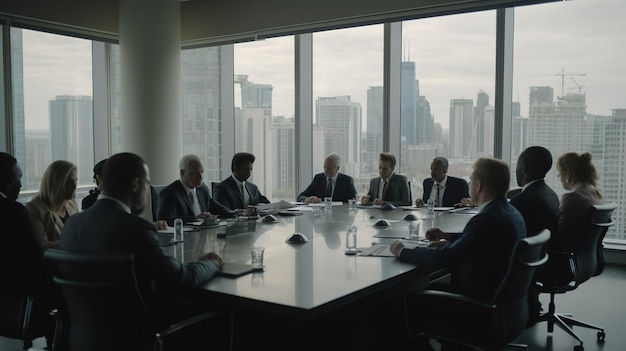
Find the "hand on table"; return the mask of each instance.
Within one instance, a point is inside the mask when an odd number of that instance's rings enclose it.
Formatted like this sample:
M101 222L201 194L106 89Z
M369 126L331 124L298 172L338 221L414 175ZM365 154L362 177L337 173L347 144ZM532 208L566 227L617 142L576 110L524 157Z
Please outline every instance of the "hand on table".
M404 245L399 241L393 241L395 242L391 243L389 248L392 253L397 257L399 257L401 252L404 247Z
M154 222L154 224L157 230L166 230L168 226L166 221L164 220L161 220Z
M210 252L200 257L199 260L213 260L217 262L221 267L224 263L221 257L215 253L214 252Z
M416 207L420 207L424 206L424 203L422 199L420 198L419 198L415 200L415 205Z
M306 198L304 202L307 203L320 203L321 201L321 199L316 196L311 196L307 198Z

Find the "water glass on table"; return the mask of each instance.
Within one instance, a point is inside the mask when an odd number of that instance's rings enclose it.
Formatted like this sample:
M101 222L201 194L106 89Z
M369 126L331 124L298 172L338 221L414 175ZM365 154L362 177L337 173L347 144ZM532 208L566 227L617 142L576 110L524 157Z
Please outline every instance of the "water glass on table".
M346 228L346 245L345 254L348 255L353 255L357 254L357 229L356 225L352 224L353 225L347 225Z
M265 247L255 246L250 248L251 254L251 263L252 267L257 269L261 269L265 266L263 266L264 253Z

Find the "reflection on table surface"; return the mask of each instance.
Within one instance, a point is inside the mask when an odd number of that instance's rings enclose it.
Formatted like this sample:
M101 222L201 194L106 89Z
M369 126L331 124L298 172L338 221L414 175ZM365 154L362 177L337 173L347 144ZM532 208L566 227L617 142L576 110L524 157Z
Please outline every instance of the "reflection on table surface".
M201 290L211 294L234 299L239 303L250 304L257 308L283 309L287 313L315 314L326 308L358 298L402 281L414 279L417 275L415 265L400 262L391 257L375 257L349 256L344 254L346 226L354 224L357 228L357 247L368 247L375 242L388 242L408 236L409 223L420 222L420 237L429 227L438 227L445 231L460 232L472 215L437 212L431 219L421 209L384 211L377 209L365 209L349 210L348 205L333 206L331 211L314 212L307 206L299 207L304 214L299 216L276 216L279 220L274 223L264 223L261 218L230 222L223 226L184 233L184 243L163 248L167 253L185 262L194 261L208 252L216 252L227 262L250 263L250 246L265 246L264 271L249 274L236 279L216 277L201 286ZM300 232L308 238L309 242L302 244L289 244L284 241L294 232ZM373 225L378 219L387 219L392 226L386 228L378 228ZM409 221L402 219L409 213L415 214L419 221Z

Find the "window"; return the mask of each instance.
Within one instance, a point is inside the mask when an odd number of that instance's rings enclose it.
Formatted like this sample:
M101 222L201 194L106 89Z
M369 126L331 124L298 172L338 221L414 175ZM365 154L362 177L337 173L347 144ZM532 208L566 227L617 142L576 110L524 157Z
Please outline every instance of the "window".
M357 191L361 196L367 192L370 178L378 175L378 154L383 151L382 146L383 129L382 120L383 50L383 25L369 26L315 33L313 37L313 98L314 102L313 151L313 168L323 172L324 157L333 152L343 157L340 171L353 177Z
M238 44L234 45L235 95L235 152L252 152L256 158L250 181L256 184L262 192L273 202L283 200L292 201L296 198L295 176L294 99L294 38L289 36L261 41Z
M515 10L514 90L517 107L513 125L512 158L515 167L517 155L527 146L540 145L550 150L555 164L559 156L566 152L590 152L600 177L599 185L603 193L605 202L616 202L618 206L613 216L616 224L609 229L606 238L626 240L626 194L624 188L626 181L626 169L624 165L626 145L626 113L624 101L626 90L621 72L626 71L626 64L615 43L626 42L626 33L623 29L623 19L626 14L626 3L618 0L598 0L594 1L579 1L520 7ZM557 178L555 166L546 176L546 183L561 196L565 191Z
M24 172L22 194L24 201L38 190L41 178L46 168L52 161L60 159L68 160L77 166L79 186L92 184L92 170L94 165L93 136L92 65L91 41L29 30L11 28L11 38L14 140L15 155Z
M401 127L403 172L410 178L414 198L421 198L423 180L430 177L430 163L435 156L445 156L449 162L449 175L469 180L474 160L479 157L494 157L494 114L493 103L495 84L495 41L496 15L495 11L482 12L403 22L403 48L401 68Z

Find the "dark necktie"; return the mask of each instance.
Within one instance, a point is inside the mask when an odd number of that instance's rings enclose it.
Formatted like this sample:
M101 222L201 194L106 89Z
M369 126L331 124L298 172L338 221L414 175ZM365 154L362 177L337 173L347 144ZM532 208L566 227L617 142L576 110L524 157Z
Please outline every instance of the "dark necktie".
M383 187L381 200L384 200L386 196L387 188L388 190L388 182L386 181L384 181L384 183Z
M435 207L439 207L440 206L439 202L440 196L440 189L442 188L441 184L436 184L435 186L436 190L435 199Z
M325 197L332 197L332 190L333 180L332 178L328 178L326 190L325 195Z
M240 186L240 190L242 195L244 208L247 208L249 204L249 198L247 192L247 191L243 183L241 183Z

